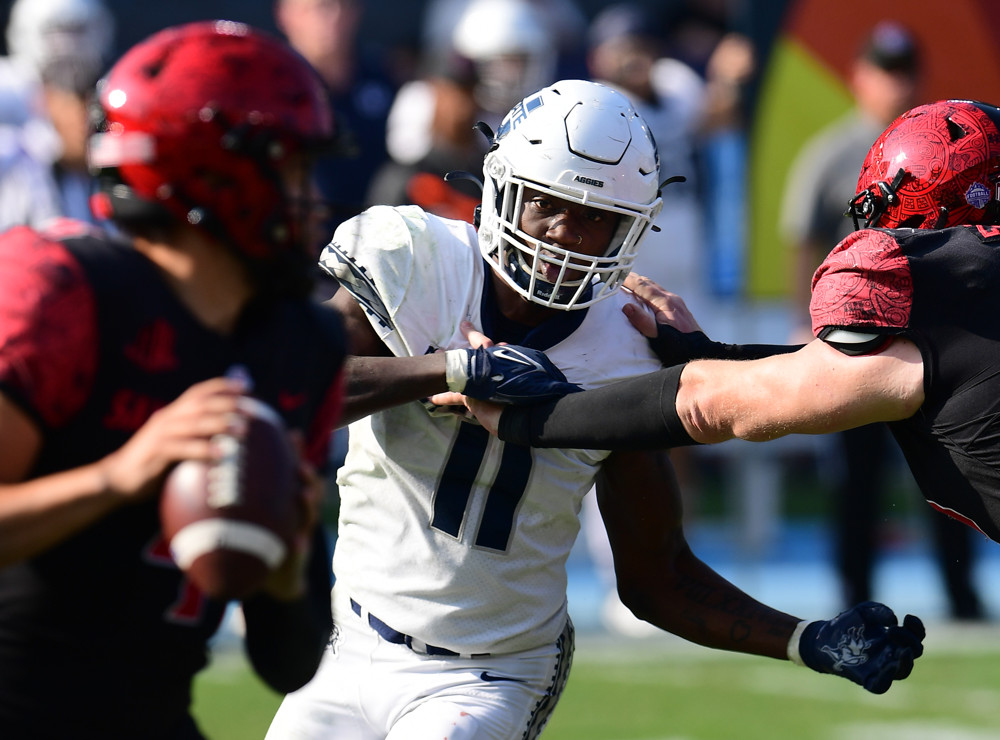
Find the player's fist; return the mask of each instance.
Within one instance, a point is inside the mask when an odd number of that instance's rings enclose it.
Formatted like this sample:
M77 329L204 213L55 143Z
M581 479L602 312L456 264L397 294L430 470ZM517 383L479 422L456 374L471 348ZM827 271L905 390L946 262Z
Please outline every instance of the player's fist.
M819 672L840 675L862 686L872 693L881 694L887 692L893 681L905 679L911 673L915 660L923 654L924 626L918 617L908 614L900 626L892 610L883 604L869 601L850 608L831 620L820 620L809 623L801 630L797 645L790 645L790 654L794 661L796 654L805 665Z

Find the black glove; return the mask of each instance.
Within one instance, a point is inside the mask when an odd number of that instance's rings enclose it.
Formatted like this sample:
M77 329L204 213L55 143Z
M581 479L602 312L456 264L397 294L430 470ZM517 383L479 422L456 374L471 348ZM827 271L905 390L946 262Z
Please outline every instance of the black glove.
M534 403L557 399L570 393L581 391L579 386L568 382L565 376L541 351L514 345L497 345L486 348L450 350L446 352L447 380L449 389L477 399L510 404Z
M795 633L800 635L796 644L789 644L789 658L818 672L839 675L860 685L872 693L881 694L887 692L893 681L905 679L911 673L915 660L923 654L924 626L918 617L908 614L900 627L893 611L883 604L869 601L856 605L832 619L810 622Z
M800 349L802 345L727 344L711 340L701 331L683 332L667 324L657 324L658 333L656 337L648 339L649 345L665 367L681 364L698 359L743 360L757 359L774 355L792 352Z

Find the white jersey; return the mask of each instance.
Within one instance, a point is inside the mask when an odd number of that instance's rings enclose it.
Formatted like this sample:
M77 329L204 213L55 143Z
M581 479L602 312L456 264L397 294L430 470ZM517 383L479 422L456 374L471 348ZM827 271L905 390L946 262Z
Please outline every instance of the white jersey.
M349 450L338 477L341 502L338 538L333 562L337 588L394 629L426 643L464 654L516 652L555 641L567 617L565 563L578 533L580 505L608 451L523 448L503 443L476 424L450 414L432 414L424 403L412 402L371 415L350 425ZM418 208L376 206L339 227L321 261L365 307L374 329L397 357L468 346L459 326L463 319L483 328L482 306L488 267L480 255L475 231L468 223L441 219ZM554 321L580 322L578 328L542 348L570 381L588 389L659 369L660 363L620 310L629 296L621 291L583 311L568 312Z

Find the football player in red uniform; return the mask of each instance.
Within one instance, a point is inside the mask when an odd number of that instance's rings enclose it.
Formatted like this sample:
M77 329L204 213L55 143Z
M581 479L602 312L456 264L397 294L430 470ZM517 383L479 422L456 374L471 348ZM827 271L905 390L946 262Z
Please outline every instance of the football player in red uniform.
M217 21L166 29L128 51L99 86L100 127L90 142L90 165L101 181L93 208L114 221L126 238L117 239L66 220L42 231L19 227L0 236L0 726L8 737L192 739L202 737L189 711L192 676L206 664L206 642L220 624L226 604L207 600L179 571L161 537L156 497L167 471L181 459L213 459L212 436L239 428L240 397L253 394L279 411L287 427L302 436L302 519L295 545L261 588L243 601L248 654L258 674L277 691L291 691L312 677L331 631L327 555L315 514L318 474L340 406L344 334L338 315L311 298L310 276L315 257L307 247L307 178L311 154L335 139L321 83L307 64L284 44L241 24Z

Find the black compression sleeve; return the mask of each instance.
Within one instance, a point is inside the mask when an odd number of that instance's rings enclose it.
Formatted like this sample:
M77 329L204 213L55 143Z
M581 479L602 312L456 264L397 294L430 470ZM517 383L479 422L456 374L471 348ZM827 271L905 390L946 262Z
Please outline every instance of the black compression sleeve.
M742 360L753 360L798 350L803 345L728 344L711 340L702 331L682 332L667 324L658 324L657 336L648 339L650 347L657 355L665 367L682 364L697 359Z
M792 353L800 349L805 345L732 344L718 343L713 342L716 346L715 351L702 357L701 359L742 360L756 360L780 354Z
M570 394L556 401L536 406L512 406L505 408L500 418L498 434L502 440L526 446L613 450L657 449L697 444L686 432L677 414L675 405L677 390L683 366L680 365L587 392Z
M288 602L278 601L263 595L256 595L242 602L247 626L246 647L251 663L258 674L272 689L280 693L288 693L301 687L311 679L317 669L333 627L330 604L330 589L329 552L322 528L317 528L308 565L309 591L303 598Z

